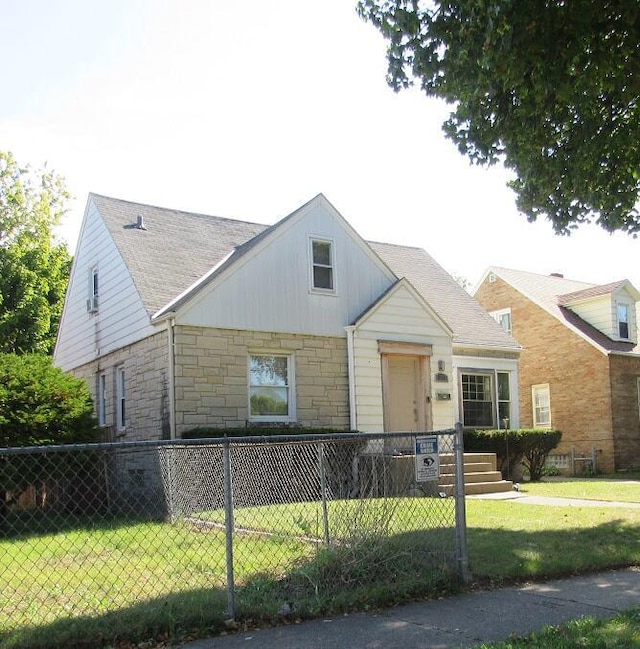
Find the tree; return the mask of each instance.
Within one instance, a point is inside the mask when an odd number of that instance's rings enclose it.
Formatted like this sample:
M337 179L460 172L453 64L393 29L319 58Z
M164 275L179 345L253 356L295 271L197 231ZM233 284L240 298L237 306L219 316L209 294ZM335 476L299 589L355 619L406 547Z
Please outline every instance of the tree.
M24 446L74 443L98 441L99 433L93 412L93 405L86 381L73 376L52 365L51 357L38 354L0 354L0 446Z
M10 153L0 151L0 352L9 353L39 352L49 354L53 350L69 277L71 258L65 244L56 239L54 229L67 209L67 202L70 197L61 178L45 169L33 173L29 167L20 167Z
M363 18L377 27L388 41L388 82L396 92L418 81L424 92L455 105L443 128L446 134L473 163L490 165L500 161L517 176L509 184L516 193L516 205L532 222L542 215L550 220L556 233L566 234L583 222L595 221L607 231L619 230L635 235L640 231L638 200L640 192L640 6L636 0L551 0L524 2L517 0L359 0L358 11Z

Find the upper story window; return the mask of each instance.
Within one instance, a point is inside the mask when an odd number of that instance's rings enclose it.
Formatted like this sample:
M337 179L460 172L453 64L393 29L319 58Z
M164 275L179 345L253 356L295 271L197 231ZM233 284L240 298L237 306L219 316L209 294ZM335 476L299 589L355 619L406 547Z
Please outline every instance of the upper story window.
M618 332L619 337L625 339L629 339L629 305L621 303L617 303L617 308Z
M490 314L507 333L511 334L512 330L512 325L511 310L512 309L508 308L490 312Z
M87 307L87 312L92 313L96 313L98 310L99 284L99 278L98 267L96 266L91 268L89 276L89 293L86 305Z
M293 359L292 355L274 354L250 354L249 359L249 401L250 419L256 421L295 421L295 414L293 368Z
M550 397L550 389L548 384L532 385L533 424L534 427L551 427Z
M312 290L323 292L335 292L335 274L334 251L334 245L332 240L312 238L310 240L311 286Z

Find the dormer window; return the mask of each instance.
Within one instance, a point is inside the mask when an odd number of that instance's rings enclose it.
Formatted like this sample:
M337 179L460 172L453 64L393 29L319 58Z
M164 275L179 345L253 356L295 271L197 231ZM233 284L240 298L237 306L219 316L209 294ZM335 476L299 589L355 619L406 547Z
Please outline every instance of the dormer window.
M512 330L511 310L512 309L508 308L490 312L490 314L496 321L507 333L511 334Z
M618 334L621 339L629 340L629 306L625 304L618 303L617 308L618 330Z
M311 283L311 289L314 291L331 293L335 292L334 244L331 240L314 238L310 239Z

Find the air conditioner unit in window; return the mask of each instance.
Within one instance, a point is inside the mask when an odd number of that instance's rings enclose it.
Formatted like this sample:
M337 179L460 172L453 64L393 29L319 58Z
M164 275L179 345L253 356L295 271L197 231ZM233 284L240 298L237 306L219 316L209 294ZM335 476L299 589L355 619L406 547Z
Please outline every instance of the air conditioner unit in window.
M87 299L86 304L87 312L90 313L96 313L98 310L98 297L96 296L91 297L93 298Z

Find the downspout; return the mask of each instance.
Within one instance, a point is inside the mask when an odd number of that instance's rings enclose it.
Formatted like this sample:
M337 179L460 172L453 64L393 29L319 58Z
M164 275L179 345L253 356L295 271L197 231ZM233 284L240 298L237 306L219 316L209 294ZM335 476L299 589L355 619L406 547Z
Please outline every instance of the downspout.
M175 357L174 328L175 322L174 318L170 318L167 325L168 337L168 354L169 360L168 365L169 411L170 439L176 439L176 424L175 401Z
M355 325L344 327L347 334L348 371L349 402L350 422L350 430L358 430L357 425L356 379L355 374L354 341Z

